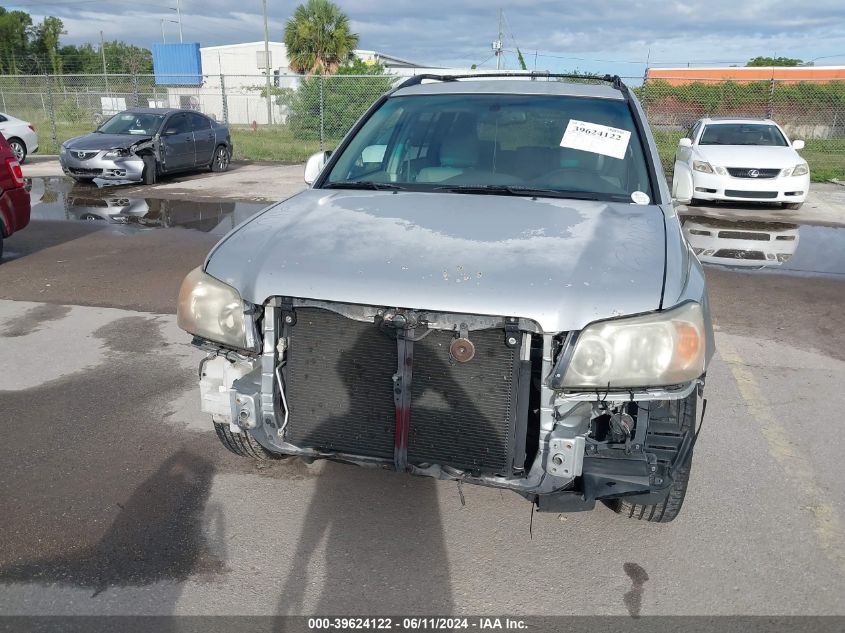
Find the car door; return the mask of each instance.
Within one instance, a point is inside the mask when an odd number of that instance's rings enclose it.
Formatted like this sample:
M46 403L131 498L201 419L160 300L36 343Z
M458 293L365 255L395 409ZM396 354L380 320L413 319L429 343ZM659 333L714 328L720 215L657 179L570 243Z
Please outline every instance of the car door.
M195 167L196 158L195 143L190 121L187 113L179 113L170 116L165 123L161 137L164 157L164 171L175 171Z
M190 119L195 142L196 162L196 166L208 166L211 162L215 147L215 136L212 128L210 119L199 113L192 112L188 115Z

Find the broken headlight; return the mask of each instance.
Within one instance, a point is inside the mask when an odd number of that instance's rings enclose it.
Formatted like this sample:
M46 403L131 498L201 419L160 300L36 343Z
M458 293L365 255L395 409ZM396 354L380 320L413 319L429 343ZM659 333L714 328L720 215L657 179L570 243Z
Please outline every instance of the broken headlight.
M125 157L129 156L130 153L128 149L114 149L106 152L103 156L104 159L113 159Z
M233 348L248 349L247 336L243 302L238 292L233 288L211 276L198 267L188 274L181 285L177 308L177 323L180 328L192 334Z
M688 382L697 378L704 372L705 356L705 329L701 304L689 302L678 307L658 313L599 322L587 326L577 338L566 365L556 372L557 385L566 390L583 390L669 386Z

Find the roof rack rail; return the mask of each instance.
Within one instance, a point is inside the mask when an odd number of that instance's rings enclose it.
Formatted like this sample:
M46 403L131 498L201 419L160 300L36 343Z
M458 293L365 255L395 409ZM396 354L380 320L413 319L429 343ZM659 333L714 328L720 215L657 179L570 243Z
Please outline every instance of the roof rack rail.
M440 74L426 73L412 76L399 84L395 90L420 84L425 80L444 81L455 81L461 79L507 78L558 79L592 80L610 83L613 88L622 91L626 87L618 75L599 75L563 74L540 71L529 71L525 72L501 72L466 74Z

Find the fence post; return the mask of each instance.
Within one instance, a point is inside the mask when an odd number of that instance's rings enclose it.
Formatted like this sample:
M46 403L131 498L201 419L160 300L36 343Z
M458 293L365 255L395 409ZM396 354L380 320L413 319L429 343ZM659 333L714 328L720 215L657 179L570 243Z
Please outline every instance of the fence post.
M769 97L767 107L767 118L772 120L773 116L774 97L775 85L775 80L773 76L770 81L770 86Z
M221 96L222 102L222 112L223 122L228 125L229 121L227 95L225 87L225 77L221 72L220 77Z
M139 93L138 78L136 73L133 69L132 76L133 100L134 107L139 107Z
M319 106L320 128L320 151L325 151L324 124L324 82L323 75L322 72L319 76Z
M0 90L0 100L2 103L2 107L4 112L5 112L9 111L6 105L5 94L1 88Z
M59 145L57 133L55 112L54 107L51 76L49 74L45 74L46 85L47 89L47 97L48 115L50 120L51 126L52 139L57 153L59 150Z

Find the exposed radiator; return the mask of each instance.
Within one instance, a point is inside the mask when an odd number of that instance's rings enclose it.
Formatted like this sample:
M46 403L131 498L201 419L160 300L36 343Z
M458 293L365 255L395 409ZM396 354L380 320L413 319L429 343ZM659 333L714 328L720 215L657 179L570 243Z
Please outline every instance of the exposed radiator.
M298 446L390 459L394 454L395 414L393 375L397 372L397 342L390 331L382 331L375 324L356 321L321 308L296 308L296 324L291 327L285 372L286 396L290 409L286 440ZM454 333L436 330L414 342L408 450L409 464L439 464L477 473L510 474L523 465L524 416L518 410L527 411L527 398L517 406L517 387L520 364L517 349L506 347L504 329L470 331L469 337L475 346L475 358L463 364L450 359L449 349ZM417 328L415 337L427 332Z

